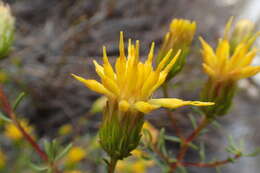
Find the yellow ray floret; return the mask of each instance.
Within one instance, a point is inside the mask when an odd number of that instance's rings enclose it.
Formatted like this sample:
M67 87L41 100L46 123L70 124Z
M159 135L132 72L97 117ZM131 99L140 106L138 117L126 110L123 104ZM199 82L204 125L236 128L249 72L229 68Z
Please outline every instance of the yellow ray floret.
M98 64L96 61L93 61L97 73L101 79L101 82L97 82L96 80L86 79L73 74L71 75L90 89L96 92L104 95L110 100L116 100L118 104L119 109L124 112L129 109L133 109L144 113L148 113L153 110L162 107L171 108L175 108L186 105L206 106L213 104L211 103L184 101L177 99L151 99L151 96L155 90L159 88L164 82L167 75L177 60L180 54L179 50L173 58L171 58L172 50L169 51L166 56L162 59L157 68L153 68L152 64L154 55L154 43L152 43L151 48L146 61L142 63L139 59L139 40L134 45L130 39L128 45L128 54L126 58L123 34L121 31L120 35L119 50L119 56L116 60L115 64L115 68L113 68L109 61L105 46L103 49L103 65Z

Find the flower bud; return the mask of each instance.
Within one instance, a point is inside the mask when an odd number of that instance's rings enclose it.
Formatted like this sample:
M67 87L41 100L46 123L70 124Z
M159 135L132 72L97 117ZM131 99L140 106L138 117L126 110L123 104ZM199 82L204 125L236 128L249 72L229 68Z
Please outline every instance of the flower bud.
M107 100L107 98L103 96L101 97L96 100L95 101L92 105L90 110L90 114L91 113L93 114L102 112L102 111L104 108L106 104Z
M177 62L175 63L167 77L167 79L171 79L172 78L181 71L186 61L186 58L189 52L191 42L192 42L196 29L196 23L188 20L178 19L173 19L170 25L169 32L165 35L164 40L162 46L159 51L157 59L157 62L160 62L162 58L166 55L169 50L172 49L172 55L176 54L178 50L182 50L179 58Z
M233 52L235 48L238 44L242 42L246 42L252 38L254 34L255 29L255 25L252 21L244 19L237 22L233 31L230 37L231 47L232 52Z
M0 3L0 59L5 58L8 54L12 45L14 38L14 34L15 28L14 23L15 25L15 20L11 13L9 6L2 3Z
M129 109L125 112L119 109L119 105L114 101L108 100L107 104L104 110L102 124L99 131L100 143L102 147L108 154L112 158L117 160L121 160L131 155L130 152L135 149L138 145L140 141L141 135L141 131L144 121L144 114L140 112L133 110Z

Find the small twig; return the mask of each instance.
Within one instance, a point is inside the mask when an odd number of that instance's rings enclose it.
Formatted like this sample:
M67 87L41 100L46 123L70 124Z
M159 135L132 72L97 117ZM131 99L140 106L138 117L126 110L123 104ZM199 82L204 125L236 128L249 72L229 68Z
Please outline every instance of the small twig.
M169 158L166 156L159 150L158 149L156 146L157 145L152 144L152 149L165 163L169 165L172 164L170 162L170 158Z
M240 154L238 154L233 157L234 158L229 158L225 160L212 162L208 163L198 163L186 162L182 162L178 163L178 165L188 167L194 167L209 168L213 168L227 164L233 162L233 160L239 159L242 155Z
M190 142L192 142L200 133L210 122L211 121L207 118L205 116L198 126L191 134L186 140L184 140L182 144L179 152L177 156L177 162L172 163L171 168L172 173L179 165L180 163L184 158L189 147Z

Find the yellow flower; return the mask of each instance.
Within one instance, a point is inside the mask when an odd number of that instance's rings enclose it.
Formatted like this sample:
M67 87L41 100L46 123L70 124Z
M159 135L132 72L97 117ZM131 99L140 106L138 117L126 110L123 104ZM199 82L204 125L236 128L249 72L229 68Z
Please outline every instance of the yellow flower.
M215 116L222 116L226 114L230 107L234 96L237 85L236 84L238 80L252 76L260 72L260 66L252 66L251 64L256 55L258 51L255 47L252 46L259 34L259 33L254 34L250 28L248 30L242 27L246 27L244 23L240 24L235 27L234 34L230 36L230 31L232 23L232 17L228 22L225 29L224 37L219 40L216 50L214 51L212 47L205 41L201 37L200 40L202 45L203 67L204 71L208 74L209 78L206 84L205 84L201 93L201 100L204 101L214 102L216 104L212 107L202 108L208 118L215 118ZM250 23L246 22L248 25Z
M1 151L0 152L0 169L4 168L6 163L6 158L5 154Z
M65 173L84 173L82 171L78 170L74 170L70 171L66 171ZM86 173L86 172L85 171L85 173Z
M62 126L61 126L58 131L60 135L67 135L72 132L72 126L70 124L66 124Z
M17 141L22 139L23 137L23 135L17 127L12 123L8 123L5 127L4 135L10 139ZM21 120L20 122L21 126L25 129L24 130L30 134L32 132L33 128L30 126L29 125L27 121L25 120Z
M77 163L84 159L86 155L86 151L83 148L79 147L72 147L69 152L66 158L67 158L66 162L69 164Z
M237 43L233 53L231 50L231 44L227 36L230 29L230 21L227 25L224 37L219 40L216 50L214 51L212 47L205 41L201 37L200 39L202 46L203 66L204 70L213 80L222 81L236 81L240 79L249 77L254 75L260 71L260 66L251 66L251 64L256 55L258 51L255 47L251 48L258 35L258 33L251 36L246 39L242 39L241 42Z
M169 79L173 78L175 75L181 71L186 61L186 58L189 52L191 42L192 42L196 29L196 23L193 21L186 20L182 19L173 19L171 23L169 28L169 32L165 35L163 42L158 54L157 61L158 62L159 62L163 59L170 49L172 49L172 55L176 54L178 50L181 50L181 53L178 59L175 64L174 64L167 77Z
M115 68L113 68L108 59L105 46L103 49L103 66L94 61L97 73L101 79L101 83L95 80L87 79L72 74L75 78L86 85L90 89L107 97L106 107L104 108L103 119L99 131L100 143L103 149L107 152L109 156L115 160L121 160L124 158L129 156L131 151L137 147L140 141L142 128L144 120L144 114L147 114L152 111L161 107L174 109L182 106L189 105L205 106L214 104L213 103L192 101L185 101L178 99L163 98L159 99L152 99L151 97L158 87L162 85L165 80L168 73L179 57L180 51L176 54L174 58L171 58L172 51L169 51L167 55L162 59L158 66L154 69L152 65L154 50L154 42L152 45L149 53L148 58L145 62L141 62L139 58L139 42L138 40L134 46L129 39L128 50L128 56L126 57L123 37L123 33L121 31L120 35L119 50L120 54L115 63Z
M146 161L139 158L130 159L130 158L125 161L118 161L117 165L116 170L117 173L146 173L148 168L149 168L155 165L154 161Z
M142 162L137 162L132 165L134 172L143 173L147 172L146 171L146 165Z
M86 85L90 89L96 92L104 95L110 100L117 101L120 111L127 112L128 110L139 111L146 114L152 111L161 107L173 109L183 106L187 105L204 106L212 105L213 103L202 102L192 101L185 101L178 99L165 98L157 99L151 99L152 94L163 84L168 73L178 58L180 51L176 54L174 58L170 57L172 50L170 50L167 54L161 61L155 70L152 65L154 50L154 42L152 45L149 53L148 58L144 63L139 60L139 41L136 42L136 45L133 45L129 39L128 48L128 56L126 57L124 49L123 33L121 31L120 37L120 41L119 46L120 54L116 61L115 68L113 68L108 59L105 46L103 49L103 65L98 64L95 60L93 61L96 68L97 73L101 79L101 83L95 80L87 79L78 76L73 74L75 78ZM169 58L172 60L168 63Z

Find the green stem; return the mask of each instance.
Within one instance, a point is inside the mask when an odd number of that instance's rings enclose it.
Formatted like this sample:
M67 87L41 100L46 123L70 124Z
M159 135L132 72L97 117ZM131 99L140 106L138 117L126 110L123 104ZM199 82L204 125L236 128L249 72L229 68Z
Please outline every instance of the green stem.
M111 158L110 164L108 166L108 173L114 173L115 171L116 165L118 160L116 159Z

